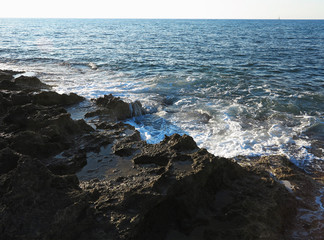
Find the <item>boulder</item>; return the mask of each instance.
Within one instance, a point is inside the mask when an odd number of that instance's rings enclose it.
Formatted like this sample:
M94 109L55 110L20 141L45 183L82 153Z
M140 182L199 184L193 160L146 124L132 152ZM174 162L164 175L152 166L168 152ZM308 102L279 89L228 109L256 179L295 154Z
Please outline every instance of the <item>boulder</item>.
M41 82L37 77L20 76L14 80L14 82L16 85L17 86L24 89L46 89L50 88L50 86Z
M21 76L17 78L14 78L14 74L15 75L22 72L9 71L7 70L0 70L0 89L11 90L15 90L34 91L38 91L42 89L48 89L51 87L48 85L43 83L36 77Z
M111 93L110 95L104 95L104 97L101 97L95 100L97 106L101 107L100 108L92 112L86 114L85 117L92 117L97 116L104 115L108 116L111 120L116 121L124 120L128 118L139 116L145 114L145 111L139 101L128 103L125 102L118 97L114 97Z
M34 95L33 96L33 103L46 106L52 106L56 105L60 106L64 106L76 104L81 102L85 99L83 97L76 95L78 94L70 93L69 95L65 94L59 94L55 92L51 91L46 91L48 92L41 92Z
M133 158L133 162L136 164L156 164L162 166L166 166L171 160L178 161L182 161L188 159L184 156L186 155L176 154L181 152L188 153L192 152L197 150L198 148L193 138L187 135L180 136L179 134L175 134L170 137L166 136L162 142L158 144L147 145L142 148L142 152Z

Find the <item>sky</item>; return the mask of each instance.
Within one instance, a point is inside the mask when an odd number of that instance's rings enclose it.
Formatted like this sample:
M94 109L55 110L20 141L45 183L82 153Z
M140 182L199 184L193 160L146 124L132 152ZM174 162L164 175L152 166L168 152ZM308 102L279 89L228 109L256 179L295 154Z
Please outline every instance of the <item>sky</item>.
M6 0L1 3L0 17L37 18L191 18L224 19L277 19L280 17L282 19L324 19L324 0L86 0Z

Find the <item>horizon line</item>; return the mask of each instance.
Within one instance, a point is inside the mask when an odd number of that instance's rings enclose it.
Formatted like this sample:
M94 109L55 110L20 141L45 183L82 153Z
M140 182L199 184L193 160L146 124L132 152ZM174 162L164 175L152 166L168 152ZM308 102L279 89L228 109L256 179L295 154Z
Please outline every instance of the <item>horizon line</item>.
M282 17L274 18L162 18L139 17L129 17L131 18L123 17L0 17L0 19L89 19L89 20L93 19L97 19L118 20L324 20L324 18L280 18Z

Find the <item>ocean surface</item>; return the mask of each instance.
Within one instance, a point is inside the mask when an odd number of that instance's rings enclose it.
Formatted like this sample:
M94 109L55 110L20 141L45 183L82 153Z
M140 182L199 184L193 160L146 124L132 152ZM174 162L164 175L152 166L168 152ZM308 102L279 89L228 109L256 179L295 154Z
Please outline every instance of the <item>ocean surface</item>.
M112 93L130 101L139 100L150 114L126 121L138 129L144 139L151 143L156 143L162 140L165 135L176 133L191 135L200 146L219 156L232 157L240 155L253 156L263 154L286 154L297 166L313 165L324 161L324 25L324 21L262 20L144 20L78 19L0 19L0 69L26 70L27 75L35 75L45 82L54 86L54 90L61 92L75 92L89 99Z

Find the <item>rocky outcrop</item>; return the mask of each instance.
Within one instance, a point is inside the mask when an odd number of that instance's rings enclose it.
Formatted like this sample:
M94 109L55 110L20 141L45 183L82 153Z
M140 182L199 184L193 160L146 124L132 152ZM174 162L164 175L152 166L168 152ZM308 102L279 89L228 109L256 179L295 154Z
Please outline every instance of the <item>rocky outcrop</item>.
M20 106L14 106L7 111L2 120L3 124L0 129L6 134L4 139L11 148L20 153L29 155L34 157L41 158L57 153L71 146L74 136L91 131L93 129L82 120L76 121L72 120L64 108L57 108L55 109L32 104L28 104Z
M11 71L5 70L0 70L0 89L12 90L16 90L33 91L44 89L48 89L50 86L41 82L38 78L35 77L21 76L17 78L13 78L15 74L22 73L20 72Z
M35 90L33 89L46 89L50 88L50 86L41 82L37 77L20 76L14 80L14 82L19 88Z
M95 111L91 112L90 112L85 115L85 117L91 117L103 115L107 116L110 119L114 121L125 120L125 119L145 114L145 110L142 107L141 103L138 101L127 103L122 100L118 97L114 97L114 96L110 94L111 95L104 95L104 97L101 97L95 100L96 105L100 108Z
M95 239L131 240L162 239L291 239L290 227L296 214L300 214L297 210L299 206L309 206L302 194L307 189L319 189L314 182L285 158L281 156L273 156L250 159L245 158L227 159L214 156L204 149L198 148L195 142L190 136L177 134L167 137L160 143L152 145L141 140L140 133L132 126L116 121L145 113L139 103L127 103L111 95L96 99L97 111L89 115L107 115L107 121L96 122L96 131L83 120L76 121L71 119L70 115L62 106L77 103L83 99L74 94L62 95L52 92L38 92L20 89L11 77L14 73L0 71L0 79L14 83L0 93L0 237L6 239Z
M0 72L0 77L5 74L5 81L10 81L9 87L0 86L4 89L0 92L0 137L0 233L1 239L77 239L88 236L93 229L94 224L93 211L89 205L90 196L79 188L79 181L75 175L55 175L49 169L50 163L48 159L65 150L77 145L76 139L90 133L94 130L82 120L74 121L61 105L76 103L81 99L72 95L62 95L49 93L35 93L30 89L37 90L44 85L36 78L31 79L17 78L15 82L12 75L16 72ZM81 161L81 157L74 159L79 170L85 163ZM49 94L57 100L43 98Z
M54 175L38 160L27 157L20 157L16 167L7 173L0 175L0 188L1 196L0 207L1 211L0 226L1 239L77 239L83 235L87 235L93 226L88 199L87 194L80 189L78 185L78 179L74 176L58 176Z
M191 137L185 135L181 136L177 134L166 138L161 143L154 145L143 144L140 148L140 152L135 152L128 159L132 160L134 164L123 170L128 175L99 181L95 179L81 182L82 189L91 192L94 188L98 193L98 197L93 203L97 211L97 217L104 222L108 221L112 226L107 236L113 239L268 239L284 239L285 232L296 212L297 201L281 184L277 182L265 171L256 173L240 166L229 159L215 157L203 149L199 149Z
M70 93L69 95L65 94L59 94L55 92L49 91L47 92L41 92L34 95L33 96L33 103L45 106L54 106L52 105L64 106L73 105L81 102L85 99L84 98L74 93Z

